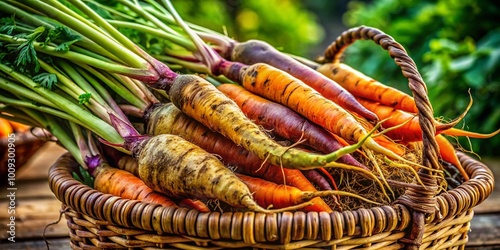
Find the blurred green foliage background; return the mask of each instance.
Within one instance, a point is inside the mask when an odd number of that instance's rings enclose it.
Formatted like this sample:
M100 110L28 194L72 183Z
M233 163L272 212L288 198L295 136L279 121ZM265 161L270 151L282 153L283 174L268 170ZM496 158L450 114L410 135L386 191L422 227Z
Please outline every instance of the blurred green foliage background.
M302 2L297 0L216 0L206 1L196 0L192 1L178 0L173 0L172 2L177 10L185 20L211 29L224 34L241 41L252 39L258 39L266 41L279 49L299 55L306 55L311 47L316 45L321 42L324 37L324 30L318 22L317 15L306 8Z
M458 116L465 108L469 101L469 90L475 102L462 124L457 125L471 131L488 133L500 128L500 25L499 21L500 5L494 1L480 0L402 0L377 0L370 3L354 1L349 2L347 11L343 16L343 21L348 27L366 25L379 28L404 46L417 65L422 76L428 87L429 96L436 117L443 117L448 120ZM408 91L407 84L395 64L385 51L375 47L372 42L361 42L355 44L346 56L345 61L359 70L383 82ZM500 135L490 139L471 139L472 149L466 138L460 138L459 143L466 149L471 149L482 156L499 156Z
M450 120L458 116L466 107L469 101L469 89L475 103L463 122L458 125L468 130L484 133L488 133L500 128L500 24L498 20L499 6L495 1L481 0L377 0L367 1L345 0L332 1L326 0L303 1L295 0L231 0L193 1L173 0L174 4L183 17L187 20L225 34L238 40L259 39L266 41L283 51L312 59L321 55L328 44L347 28L362 25L375 27L390 35L405 47L417 65L422 76L428 87L429 97L433 105L435 116ZM364 73L384 83L409 93L407 82L387 52L369 41L357 41L345 51L344 62ZM500 135L489 139L472 139L462 138L458 141L465 150L472 150L482 156L498 155L500 144Z

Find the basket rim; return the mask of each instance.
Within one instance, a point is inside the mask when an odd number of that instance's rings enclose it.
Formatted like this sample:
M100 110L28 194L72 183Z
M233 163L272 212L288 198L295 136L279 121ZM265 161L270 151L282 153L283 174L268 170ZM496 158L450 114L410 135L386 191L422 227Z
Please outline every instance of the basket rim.
M185 208L164 207L102 193L75 180L70 173L72 167L77 163L69 153L65 153L49 168L49 185L58 200L75 211L94 219L108 222L113 225L150 231L154 231L160 234L176 234L197 237L196 230L172 230L173 224L180 223L184 225L188 216L208 218L220 218L222 214L218 212L203 213ZM295 217L305 217L314 219L324 226L321 218L327 218L329 228L336 228L341 231L332 232L335 238L347 236L364 236L382 232L395 231L404 231L411 226L412 210L403 204L392 204L369 208L345 211L323 212L304 212L300 211L269 214L254 212L225 212L226 216L235 216L240 217L239 223L245 223L247 217L254 219L258 217L270 218L273 223L280 227L286 224L292 228L303 227L307 231L322 229L315 225L304 225L291 219ZM436 201L436 212L427 218L426 224L437 223L467 212L487 198L493 192L494 178L490 169L483 163L461 152L456 152L471 178L454 189L438 194ZM285 230L278 233L277 240L284 244L291 242L290 232ZM245 227L234 223L228 224L216 223L220 231L231 230L231 226ZM323 237L329 239L333 235L327 236L317 232L312 238ZM157 221L165 217L158 218L159 214L167 216L168 221ZM122 214L116 219L116 214ZM251 226L252 230L259 230ZM157 222L161 224L154 225Z

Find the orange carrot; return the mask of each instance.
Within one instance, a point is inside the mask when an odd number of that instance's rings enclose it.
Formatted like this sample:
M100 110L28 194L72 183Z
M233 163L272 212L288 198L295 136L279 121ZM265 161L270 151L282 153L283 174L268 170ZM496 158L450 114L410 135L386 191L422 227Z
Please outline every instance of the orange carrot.
M13 133L13 129L9 121L5 119L1 118L0 119L0 138L5 137L6 137L10 134Z
M29 130L30 130L31 127L27 125L17 122L11 121L10 121L9 121L12 127L12 129L16 132L25 132Z
M211 212L211 211L205 203L200 200L196 199L185 198L185 199L180 200L178 203L179 207L183 207L191 209L195 209L200 212Z
M356 97L360 97L377 102L387 106L413 113L417 113L418 111L413 98L409 95L397 89L381 83L369 77L345 64L336 62L338 63L326 63L319 66L316 70L337 82Z
M377 143L386 148L390 150L400 156L403 156L405 153L405 149L402 145L395 142L385 134L376 134L372 137ZM367 130L371 130L374 126L373 125L362 118L358 118L358 122ZM360 117L359 115L355 114L354 113L355 116Z
M454 165L459 171L463 177L465 181L469 180L469 177L458 158L454 147L447 139L447 138L442 135L436 135L436 141L439 147L439 152L442 159Z
M418 119L418 116L368 100L360 98L357 98L359 102L370 110L374 111L381 119L387 119L382 124L385 128L389 128L400 125L406 122L407 123L393 130L384 133L394 140L407 142L418 141L422 139L422 133ZM464 118L472 103L471 102L464 113L454 120L448 123L442 123L435 121L436 130L436 134L444 134L458 136L467 136L473 138L489 138L500 133L500 129L490 134L482 134L458 129L453 127Z
M286 72L314 89L328 99L333 101L346 110L360 114L370 121L374 121L378 120L376 115L365 108L356 101L351 93L337 82L308 67L289 56L279 51L266 42L255 40L251 40L241 43L233 41L230 53L231 60L250 65L257 63L265 63Z
M91 174L95 177L94 184L94 188L101 192L110 194L133 200L139 200L144 202L160 204L160 205L168 207L177 207L177 205L169 198L161 194L155 192L149 187L139 178L128 172L123 170L111 167L106 164L102 164L95 169L95 171Z
M315 197L338 195L342 195L351 196L373 204L379 204L375 202L357 195L342 191L332 190L310 192L312 191L302 191L296 188L290 186L280 185L257 178L252 177L239 174L236 175L248 186L249 190L253 193L255 201L263 207L267 207L271 206L277 208L286 207L305 202L310 200Z
M325 98L315 90L294 78L287 73L262 63L249 66L234 64L229 64L220 66L226 76L237 76L237 80L247 89L266 98L282 104L304 116L313 122L320 125L331 132L336 134L348 141L359 142L365 137L364 147L387 156L407 163L413 165L417 164L408 161L389 150L379 145L371 137L367 137L368 133L363 126L359 124L353 116L335 103Z
M220 84L217 88L222 92L235 101L244 113L257 124L281 137L294 142L303 141L303 145L307 145L320 152L325 153L333 152L343 147L329 132L320 126L310 121L303 116L283 105L258 96L247 90L240 85L234 84ZM367 169L366 167L349 154L347 154L338 159L337 161Z

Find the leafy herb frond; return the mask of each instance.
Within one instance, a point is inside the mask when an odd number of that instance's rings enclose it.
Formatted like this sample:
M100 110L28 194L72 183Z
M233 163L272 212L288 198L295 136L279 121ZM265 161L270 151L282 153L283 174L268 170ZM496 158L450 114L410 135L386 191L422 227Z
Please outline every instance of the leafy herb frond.
M79 103L80 104L88 104L90 100L91 96L91 93L85 93L83 94L82 94L78 97Z
M12 17L8 17L0 18L0 33L4 33L10 35L11 35L16 27L14 16L10 16Z
M55 42L56 40L60 41L60 45L59 43L54 49L58 52L66 52L70 50L70 46L74 43L79 41L83 38L75 32L64 26L57 26L56 28L52 29L49 31L44 43L45 45L50 43L51 42Z
M18 46L17 49L18 55L14 63L15 66L21 69L25 69L27 65L34 65L34 71L38 73L40 66L38 62L37 53L33 44L36 40L38 38L45 32L45 27L41 26L33 30L33 32L27 36L27 40Z
M49 90L53 90L57 83L57 77L55 74L49 73L44 72L34 76L32 79L33 81L37 83L42 87Z

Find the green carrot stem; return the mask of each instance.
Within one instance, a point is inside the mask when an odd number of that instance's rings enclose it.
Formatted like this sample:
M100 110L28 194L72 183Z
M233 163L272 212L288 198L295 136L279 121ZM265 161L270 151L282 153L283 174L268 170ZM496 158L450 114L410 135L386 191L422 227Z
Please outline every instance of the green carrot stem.
M117 39L116 34L111 33L113 40L110 35L104 34L100 29L92 28L96 26L90 26L73 16L78 15L68 8L64 9L65 12L54 7L50 4L57 4L57 0L47 0L48 4L41 1L29 1L29 4L33 7L39 9L47 15L87 37L124 61L131 67L144 69L148 68L149 63L141 57L130 50L130 44L127 44L128 39L120 40L121 44L114 39ZM69 1L77 6L82 8L78 9L91 17L96 17L91 14L93 13L88 12L89 8L84 4L79 1ZM93 20L101 25L98 20Z
M153 70L151 65L146 69L133 68L115 63L104 61L79 53L71 51L63 52L58 51L54 46L52 46L37 42L33 42L33 45L37 51L50 55L58 57L67 59L75 62L89 65L97 68L102 69L107 71L125 75L135 78L139 80L150 81L156 81L159 77L157 73ZM11 43L20 44L26 41L26 39L22 39L2 34L0 34L0 41L3 41Z
M128 83L121 83L111 75L106 72L102 72L91 67L87 65L79 64L80 67L85 70L98 79L120 96L128 101L132 104L137 107L144 108L149 105L146 96L146 94L133 83L129 87Z
M185 61L194 62L198 62L200 61L194 53L197 51L191 52L187 50L180 49L177 47L170 48L166 47L164 49L162 54L168 55L168 56L184 60ZM160 56L162 55L157 55Z
M123 143L123 139L112 126L99 118L82 107L58 95L53 91L40 87L37 83L33 82L30 78L22 74L3 64L0 64L0 70L6 73L27 87L45 98L59 108L79 120L86 123L95 133L104 138L110 142Z
M0 106L0 117L9 120L23 124L34 127L41 127L41 124L40 124L32 118L24 113L24 112L16 108L4 106Z
M80 164L81 166L85 166L85 162L82 156L80 149L76 145L72 136L66 133L67 129L62 127L61 125L61 121L53 118L49 118L48 120L47 118L47 123L46 127L51 129L50 130L51 134L55 136L57 139L59 143L61 143L64 148L75 158L76 162Z
M88 106L92 111L102 119L110 123L109 117L109 113L112 113L117 116L123 118L124 114L119 111L119 109L113 109L108 103L94 87L86 80L93 80L87 73L86 77L85 77L79 73L74 65L70 65L66 62L57 62L65 72L71 79L69 81L75 84L76 86L76 82L81 89L83 93L81 94L90 93L91 95L88 103L84 103L84 105ZM114 102L111 96L108 93L109 102ZM94 83L94 85L100 86L98 83ZM102 87L99 89L106 92Z
M101 95L102 94L93 87L100 84L95 84L97 83L92 84L88 81L94 80L92 78L83 76L81 71L77 70L79 68L74 65L70 65L67 61L62 61L58 60L57 63L66 74L70 77L69 81L81 88L81 91L92 94L91 98L95 100L106 109L112 109Z
M107 21L115 27L129 28L148 34L152 35L159 38L164 38L191 51L196 51L197 49L191 41L185 38L178 34L175 35L158 29L158 27L152 27L130 21L108 20Z
M22 108L29 108L30 110L34 110L54 116L70 122L78 124L88 129L92 129L88 124L88 123L78 120L64 112L61 111L53 108L34 104L31 102L27 100L20 100L7 97L0 95L0 102Z
M85 80L77 73L73 69L63 62L59 64L63 70L66 70L66 75L57 70L48 64L42 61L43 60L39 60L40 66L48 72L56 75L59 82L63 84L58 86L58 87L74 99L78 100L81 95L89 93L92 95L88 102L84 103L84 105L91 109L94 113L102 119L109 123L110 123L108 112L112 112L109 107L107 108L97 101L101 101L105 103L99 96L97 92L93 90ZM82 86L83 86L90 91L88 93L74 82L78 82ZM66 77L67 74L70 78Z
M185 22L188 26L200 36L203 40L212 42L220 46L226 50L233 45L230 44L235 41L220 33L202 26L187 22ZM156 8L149 6L144 6L143 9L144 9L162 21L178 27L178 24L174 18L169 11L164 8L160 4L153 1L147 1ZM194 50L190 49L192 51L196 51Z
M156 55L155 58L168 64L175 64L194 71L200 73L210 73L209 69L203 64L189 61L166 55Z
M69 126L71 130L73 137L76 142L77 146L79 149L79 153L83 160L86 156L91 156L91 153L89 148L86 142L86 140L81 131L81 130L78 125L74 124L76 123L69 122ZM84 165L81 165L83 168L88 169L86 162L84 162Z
M40 105L41 104L54 108L58 108L53 103L46 99L40 96L30 89L20 85L5 78L1 76L0 77L0 88L17 96L22 96L30 99Z
M121 19L131 20L132 21L136 19L136 17L133 17L129 15L114 8L107 5L102 4L99 2L91 0L85 0L85 2L91 3L101 9L105 10L110 13L117 16Z
M84 13L99 26L103 29L115 40L120 44L126 48L130 50L130 52L136 52L129 55L135 57L137 56L136 45L128 38L121 33L111 25L103 18L99 15L83 2L79 0L67 0L70 2L81 11ZM119 49L123 52L123 47ZM49 0L52 1L58 1L56 0Z
M61 125L62 122L48 115L45 115L26 108L26 109L23 108L22 110L31 117L36 120L41 124L43 128L47 129L52 135L56 137L59 143L69 152L70 152L75 159L79 164L84 164L84 160L80 153L80 149L76 145L73 138L67 133L67 129L63 128Z
M133 10L134 12L142 16L147 20L151 22L159 28L163 30L168 33L178 36L181 36L178 32L166 25L148 12L143 9L139 4L135 3L131 3L130 1L125 0L120 0L119 2Z
M93 77L86 71L79 67L75 67L75 70L92 85L98 94L96 96L103 100L101 101L106 104L109 108L109 110L112 110L117 116L122 118L125 119L125 115L121 112L121 110L118 105L114 100L113 98L105 88Z
M36 26L41 26L52 27L53 29L53 26L47 23L40 19L36 18L32 15L35 14L41 14L40 12L28 6L18 2L19 1L0 1L0 9L4 12L17 15L16 16L16 18L21 18L33 25ZM30 13L29 15L26 11L25 11L19 8L28 9L29 9ZM6 2L10 2L12 4L10 4Z
M143 100L148 103L148 107L150 104L159 102L158 100L151 91L155 91L154 90L150 90L144 83L135 79L117 74L112 74L114 78L123 84L125 86L130 88L128 89L134 93L141 93L143 97L144 96L142 100Z
M126 64L122 60L116 57L115 55L111 54L110 55L108 51L98 51L94 48L92 48L93 52L86 47L93 46L101 47L97 45L94 42L89 40L88 42L86 41L79 43L75 43L80 46L72 45L70 50L78 53L84 55L103 61L111 63Z
M59 1L54 1L48 0L50 1L50 5L55 8L66 14L71 16L71 17L76 19L80 22L89 27L95 31L104 34L100 28L98 28L100 27L83 16L75 12Z
M207 47L202 39L192 30L190 28L184 21L176 11L170 1L166 0L162 0L162 2L181 28L186 32L195 45L198 51L197 52L201 55L202 59L207 66L211 71L221 63L222 59L214 50Z
M60 25L46 18L47 17L33 15L33 13L38 13L42 16L44 14L28 6L21 4L17 2L13 2L13 4L29 11L29 13L23 10L18 7L13 6L3 2L0 2L0 10L10 13L16 17L21 19L26 22L27 22L35 28L41 26L45 27L48 29L55 29L55 26ZM119 59L107 50L103 48L99 45L86 37L81 37L82 41L81 41L80 45L88 50L92 50L96 54L102 55L105 57L115 60ZM77 49L73 46L73 50ZM81 18L78 14L77 16Z
M151 5L147 7L144 3L142 8L147 11L154 16L165 23L168 23L177 27L178 27L178 25L176 21L169 11L167 10L160 4L154 1L149 1L147 2ZM220 34L203 26L202 26L187 22L186 22L193 30L205 33Z
M34 41L34 46L36 50L50 55L67 59L73 61L89 65L97 68L125 75L136 78L140 80L152 81L156 81L158 77L157 73L153 70L149 64L148 69L140 68L134 68L114 63L104 61L91 57L78 53L71 51L63 52L57 51L55 47L45 45Z

